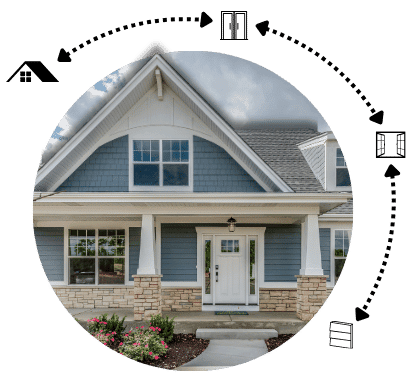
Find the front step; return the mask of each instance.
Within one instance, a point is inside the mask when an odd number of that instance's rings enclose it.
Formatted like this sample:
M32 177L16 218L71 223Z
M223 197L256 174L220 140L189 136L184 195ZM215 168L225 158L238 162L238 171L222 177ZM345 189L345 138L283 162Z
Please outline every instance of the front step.
M269 338L278 337L278 332L274 329L230 329L220 328L214 329L208 328L196 329L196 338L200 338L209 340L218 339L224 340L227 339L236 339L247 340L262 339L264 340Z

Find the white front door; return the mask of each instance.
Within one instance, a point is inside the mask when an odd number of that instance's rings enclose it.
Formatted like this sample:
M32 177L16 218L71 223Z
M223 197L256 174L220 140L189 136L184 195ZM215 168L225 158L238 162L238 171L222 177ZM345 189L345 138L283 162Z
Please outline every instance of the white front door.
M246 281L247 273L245 236L216 236L214 278L212 278L215 286L214 295L216 304L246 304Z

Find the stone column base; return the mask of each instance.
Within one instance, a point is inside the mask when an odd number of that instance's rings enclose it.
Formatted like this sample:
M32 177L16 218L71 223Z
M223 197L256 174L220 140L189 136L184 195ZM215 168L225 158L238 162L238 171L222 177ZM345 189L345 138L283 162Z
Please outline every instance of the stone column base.
M318 311L324 303L327 297L327 275L315 275L311 276L305 275L296 275L297 281L297 317L304 321L309 321Z
M160 314L162 313L161 306L161 279L162 275L133 275L134 283L134 320L136 321L149 320L152 315Z

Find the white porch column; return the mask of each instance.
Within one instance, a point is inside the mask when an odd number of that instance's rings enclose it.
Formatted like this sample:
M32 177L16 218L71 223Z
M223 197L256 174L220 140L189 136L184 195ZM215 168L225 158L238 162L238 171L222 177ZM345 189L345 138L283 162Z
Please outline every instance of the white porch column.
M142 217L141 238L140 249L139 262L139 266L137 271L137 275L156 275L155 260L155 230L154 219L153 215L149 214L143 214Z
M301 264L300 275L323 275L323 271L322 266L319 234L318 215L305 215L305 221L302 225L301 254Z

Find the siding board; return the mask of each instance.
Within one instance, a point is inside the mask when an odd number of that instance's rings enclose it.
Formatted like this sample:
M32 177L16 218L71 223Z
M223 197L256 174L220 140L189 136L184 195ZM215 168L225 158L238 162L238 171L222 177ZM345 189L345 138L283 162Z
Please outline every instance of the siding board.
M141 227L130 227L129 230L129 281L133 281L132 275L136 275L139 264L140 247L141 231Z
M60 227L59 228L43 227L35 227L34 232L35 238L39 255L43 268L49 281L64 281L64 228Z

